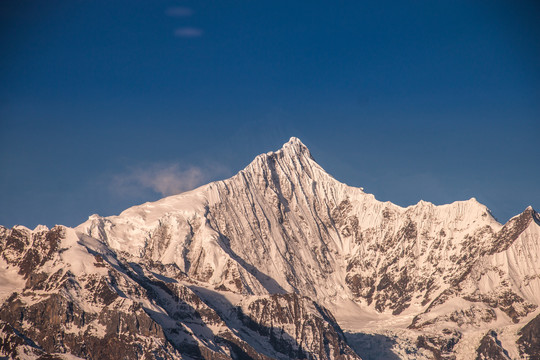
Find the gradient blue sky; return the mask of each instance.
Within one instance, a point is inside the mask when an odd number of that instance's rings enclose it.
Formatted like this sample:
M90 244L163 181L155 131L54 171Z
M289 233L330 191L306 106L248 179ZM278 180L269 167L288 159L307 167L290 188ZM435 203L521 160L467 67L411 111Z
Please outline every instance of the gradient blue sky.
M502 223L529 205L540 209L540 9L537 1L230 1L226 0L174 1L37 1L5 0L0 3L1 46L0 77L0 225L78 225L93 213L113 215L132 205L233 175L260 153L277 149L292 136L299 137L310 149L317 161L334 177L350 185L361 186L380 199L407 206L423 199L438 204L477 197Z

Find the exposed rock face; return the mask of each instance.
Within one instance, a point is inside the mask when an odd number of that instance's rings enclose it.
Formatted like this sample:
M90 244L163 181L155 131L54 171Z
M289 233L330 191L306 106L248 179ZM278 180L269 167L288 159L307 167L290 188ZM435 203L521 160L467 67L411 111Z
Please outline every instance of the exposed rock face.
M12 266L19 271L19 288L3 301L0 311L0 352L1 356L36 358L61 359L64 353L86 359L177 359L185 357L207 359L247 358L254 359L285 359L297 357L319 359L360 359L348 346L339 327L329 312L311 301L292 294L279 296L294 303L295 317L287 317L283 309L281 317L273 319L272 329L281 334L281 338L269 336L266 340L257 339L255 348L250 344L255 336L265 336L267 317L261 317L251 306L244 312L232 305L211 307L212 301L219 293L207 290L202 297L188 287L194 283L176 266L147 261L137 264L127 262L102 244L82 235L80 239L72 229L56 227L49 231L42 228L38 233L22 229L1 229L0 247ZM284 336L292 323L299 327L297 337ZM26 247L41 243L54 244L54 246L43 246L36 252ZM30 252L37 261L28 267L26 260ZM264 297L256 299L252 304L278 300ZM76 261L65 263L65 257Z
M60 239L63 235L64 227L58 226L49 231L42 228L36 231L31 232L21 227L17 227L10 230L3 228L0 233L5 239L0 246L2 257L8 264L16 266L19 270L19 273L28 279L31 275L39 277L39 275L34 273L35 269L44 264L55 252L58 248ZM38 279L34 278L29 281L39 282Z
M508 353L503 347L501 343L497 338L497 333L493 331L489 331L482 339L479 346L477 350L477 355L476 360L510 360Z
M453 353L454 348L459 341L460 341L462 337L461 333L447 329L443 329L442 334L434 335L420 335L417 340L417 345L419 348L423 348L432 352L434 359L438 360L445 359L451 360L455 359L455 355Z
M230 179L211 183L193 191L127 209L119 215L106 218L94 215L75 229L58 226L52 229L0 228L0 251L2 262L2 277L10 280L0 291L3 303L0 314L5 336L18 345L14 348L3 345L5 355L21 349L35 355L68 353L84 358L225 358L281 358L350 359L359 358L349 347L333 315L355 329L363 328L362 320L352 323L349 319L393 318L417 348L439 358L454 358L468 340L464 332L480 332L483 337L474 349L492 350L498 339L483 334L489 329L520 324L537 311L540 300L540 216L531 207L502 226L491 215L488 209L474 199L438 206L422 201L406 208L376 200L373 195L336 181L315 162L306 146L294 137L280 151L259 155L251 164ZM524 339L520 346L524 349L532 342Z
M58 226L49 231L30 232L20 229L4 230L0 243L2 249L16 249L18 252L2 251L3 255L8 254L9 263L17 265L20 273L26 281L19 292L13 292L9 298L5 299L0 309L0 320L6 323L5 332L17 334L34 348L39 349L38 354L69 353L79 357L91 359L119 359L152 358L150 353L168 360L174 358L175 349L169 345L161 327L151 318L139 303L125 297L125 293L118 288L121 283L127 280L126 276L99 257L87 252L76 260L86 262L90 268L94 260L97 272L80 273L63 262L62 255L67 252L68 256L86 250L82 245L78 250L76 244L70 243L66 237L73 235L73 230ZM145 290L135 285L135 289L125 290L143 295ZM12 247L14 243L25 243L26 247ZM35 262L27 262L30 255ZM69 251L61 245L71 246Z
M237 308L238 315L244 325L263 336L270 338L270 342L275 349L289 358L309 358L313 356L320 359L353 359L358 357L346 344L345 336L330 312L311 300L293 293L284 295L274 295L249 301L247 305Z
M540 359L540 315L538 315L527 324L523 327L519 333L520 336L518 340L519 348L521 355L525 356L529 359L534 360Z
M16 359L25 357L37 357L44 354L44 353L33 341L14 329L12 326L5 322L0 321L0 354L12 359Z

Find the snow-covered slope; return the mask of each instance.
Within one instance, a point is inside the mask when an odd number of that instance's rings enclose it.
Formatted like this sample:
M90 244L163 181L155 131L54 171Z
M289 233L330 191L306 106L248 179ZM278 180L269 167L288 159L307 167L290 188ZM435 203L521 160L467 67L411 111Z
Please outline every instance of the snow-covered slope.
M232 358L275 359L304 358L354 360L360 358L346 344L344 335L328 310L297 294L276 295L249 300L249 304L242 306L242 297L205 288L189 278L175 266L143 261L136 263L126 261L95 239L76 233L73 229L58 226L50 230L43 227L34 231L19 227L10 230L0 227L0 249L3 259L3 267L15 278L6 286L11 286L11 295L2 298L0 310L0 354L16 359L182 359L228 359ZM263 310L267 303L272 305L272 313L282 313L281 317L272 316L270 327L267 322L269 314Z
M174 263L191 276L215 286L246 294L263 294L295 291L328 304L350 299L373 306L379 311L390 309L398 314L412 304L420 307L445 288L445 284L458 279L467 269L468 259L457 258L463 254L478 252L501 227L492 217L487 208L474 199L441 206L424 202L405 208L386 202L377 201L372 195L339 182L326 173L313 159L308 149L297 138L293 138L278 151L260 155L248 166L230 179L209 184L193 191L131 208L114 217L102 218L94 215L76 230L103 241L117 251L166 263Z
M233 348L242 344L244 351L272 357L291 356L302 349L321 358L335 358L337 353L351 356L340 329L334 332L335 318L348 332L347 337L361 356L372 359L393 352L404 358L457 356L465 359L470 351L481 356L482 351L499 351L492 345L503 339L512 355L521 354L516 344L519 329L536 315L540 299L540 216L530 207L503 226L494 219L487 208L474 199L439 206L423 201L405 208L376 200L373 195L335 180L318 165L305 145L298 138L292 138L280 150L259 155L243 170L229 179L214 182L191 191L127 209L118 216L102 217L95 215L74 229L66 229L61 247L49 250L51 255L28 255L29 240L13 248L12 233L27 231L26 239L46 230L3 229L0 235L3 239L2 256L7 265L1 276L10 278L9 284L0 287L0 293L5 299L11 291L28 292L28 273L35 273L34 265L50 275L64 266L79 283L91 275L107 280L115 270L127 288L131 281L141 288L138 296L124 296L141 305L163 332L169 344L178 349L173 335L175 327L175 311L163 297L181 298L196 309L203 304L221 320L220 325L199 324L200 334L187 324L199 351L230 355ZM155 287L170 287L173 282L184 284L183 295L160 295ZM272 343L275 325L292 341ZM227 328L233 332L225 348L215 337ZM104 267L89 265L97 253L108 265ZM117 280L109 283L118 295L127 293ZM363 352L366 342L390 347ZM251 327L244 314L251 314L257 323L243 333L234 331ZM272 314L283 314L281 324L273 324ZM312 336L324 337L331 348L314 340ZM299 307L306 310L294 310L304 322L286 314ZM92 311L101 311L97 304Z

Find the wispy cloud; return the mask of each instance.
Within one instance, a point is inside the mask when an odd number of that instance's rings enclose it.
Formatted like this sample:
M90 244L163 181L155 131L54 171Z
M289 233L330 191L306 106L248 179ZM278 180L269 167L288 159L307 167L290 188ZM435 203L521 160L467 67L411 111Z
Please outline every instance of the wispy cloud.
M177 37L186 38L197 38L202 36L203 34L203 30L198 28L190 27L181 27L183 28L179 28L174 31L174 35Z
M124 196L129 196L150 190L163 196L167 196L181 193L195 188L205 183L210 181L217 176L222 175L229 172L222 166L199 167L195 166L183 167L175 163L173 164L156 164L148 166L131 168L124 172L113 176L111 183L111 190L116 194Z
M165 12L166 15L172 17L188 17L193 15L193 11L191 8L187 7L169 7Z

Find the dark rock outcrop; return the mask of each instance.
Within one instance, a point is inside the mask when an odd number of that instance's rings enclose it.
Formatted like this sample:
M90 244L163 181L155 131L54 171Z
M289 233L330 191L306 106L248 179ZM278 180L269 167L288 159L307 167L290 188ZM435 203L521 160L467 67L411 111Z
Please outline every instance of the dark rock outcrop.
M520 353L524 356L528 356L529 359L534 360L540 360L540 314L534 318L521 329L518 335L520 336L517 342L519 347Z
M496 332L491 330L481 339L480 344L476 351L477 355L476 360L510 360L508 353L503 347L500 341L498 340Z

